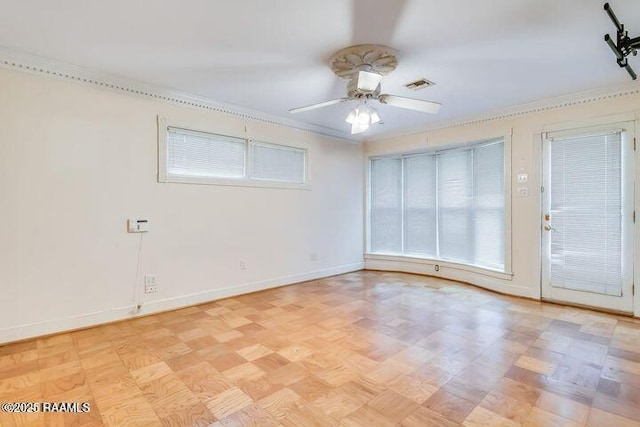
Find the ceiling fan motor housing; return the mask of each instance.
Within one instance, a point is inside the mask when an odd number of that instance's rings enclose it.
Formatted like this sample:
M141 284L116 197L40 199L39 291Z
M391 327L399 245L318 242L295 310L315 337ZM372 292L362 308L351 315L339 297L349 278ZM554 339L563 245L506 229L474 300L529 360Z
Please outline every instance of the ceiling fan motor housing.
M359 89L357 83L357 73L354 78L348 80L347 85L347 97L351 99L370 98L377 98L380 94L382 85L378 84L374 91L367 91Z

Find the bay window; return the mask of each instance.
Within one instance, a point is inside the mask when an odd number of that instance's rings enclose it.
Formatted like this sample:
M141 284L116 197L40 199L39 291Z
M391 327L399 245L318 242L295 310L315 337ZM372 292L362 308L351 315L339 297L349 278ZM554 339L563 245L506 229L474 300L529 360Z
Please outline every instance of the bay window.
M505 270L505 172L504 139L499 139L469 146L426 153L397 155L370 159L369 252L375 254L401 255L454 262L501 271Z

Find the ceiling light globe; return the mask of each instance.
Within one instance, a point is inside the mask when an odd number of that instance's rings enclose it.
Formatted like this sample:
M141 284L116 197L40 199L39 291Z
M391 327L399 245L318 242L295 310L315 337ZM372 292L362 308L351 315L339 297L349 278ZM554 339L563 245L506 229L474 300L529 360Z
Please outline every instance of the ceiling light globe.
M380 122L381 120L381 119L378 112L375 108L371 108L370 113L370 120L371 124L375 124Z
M354 109L350 111L345 119L346 122L352 124L354 124L356 120L357 116L357 109Z

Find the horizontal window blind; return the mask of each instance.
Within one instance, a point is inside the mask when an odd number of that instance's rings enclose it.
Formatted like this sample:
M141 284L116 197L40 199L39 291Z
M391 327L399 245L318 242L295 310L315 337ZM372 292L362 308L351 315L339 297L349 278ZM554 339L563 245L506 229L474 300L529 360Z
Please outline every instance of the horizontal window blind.
M504 165L504 143L495 143L477 147L473 149L473 178L472 225L474 240L473 263L500 270L504 270L505 242L505 200Z
M472 150L461 150L442 153L438 155L438 201L439 207L438 212L439 230L439 258L472 264L474 235L472 231Z
M503 271L505 267L505 199L504 166L504 141L500 140L463 148L394 158L373 158L370 164L370 250L374 253L403 254L446 260Z
M168 131L167 164L167 172L168 176L239 178L243 178L245 174L245 140L208 133L192 131L170 127Z
M229 180L234 185L296 188L298 183L302 189L307 182L308 149L278 144L256 142L241 138L185 129L183 128L166 126L166 137L161 140L161 149L165 155L161 157L159 180L168 182L225 184L223 180ZM165 135L162 129L160 135Z
M437 257L436 212L436 195L435 191L436 175L435 155L416 155L404 159L404 204L403 208L404 220L404 253L415 254L431 257Z
M251 178L255 179L294 183L304 183L305 179L305 172L306 154L305 150L277 145L260 143L251 143L252 163L251 174Z
M402 159L398 159L379 159L372 162L371 167L371 217L370 221L371 237L371 248L373 252L382 253L402 253Z
M622 243L622 153L621 132L580 136L551 140L551 171L550 222L555 230L550 233L551 245L551 286L618 296L622 295L623 276Z

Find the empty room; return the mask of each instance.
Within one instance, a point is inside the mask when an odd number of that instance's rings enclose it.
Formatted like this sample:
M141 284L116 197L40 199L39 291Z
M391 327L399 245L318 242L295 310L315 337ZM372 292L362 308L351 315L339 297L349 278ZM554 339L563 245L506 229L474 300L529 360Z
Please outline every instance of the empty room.
M403 427L555 426L640 427L640 290L640 220L635 219L640 205L640 81L640 4L634 0L457 0L136 0L0 1L0 426Z

